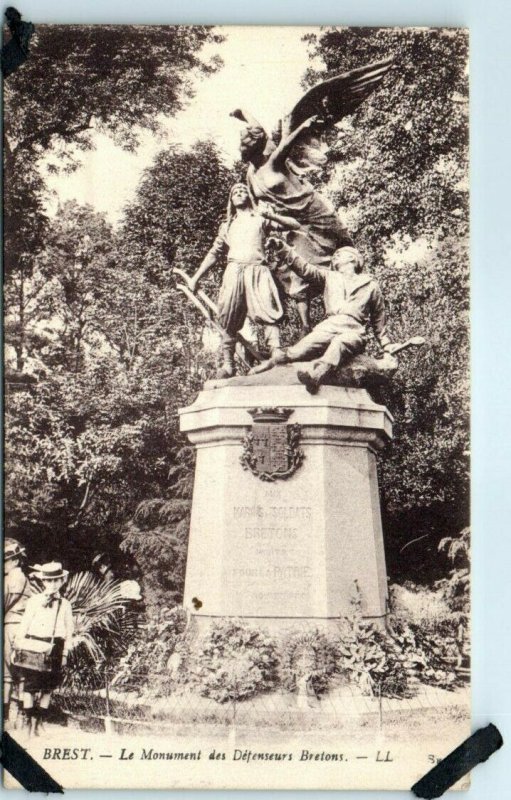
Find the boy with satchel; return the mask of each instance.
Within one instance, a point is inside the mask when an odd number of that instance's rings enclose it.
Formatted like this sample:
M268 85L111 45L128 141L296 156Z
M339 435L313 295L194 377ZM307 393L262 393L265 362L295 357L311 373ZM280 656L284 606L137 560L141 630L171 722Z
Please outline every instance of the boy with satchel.
M70 602L60 595L60 590L69 575L59 562L50 562L43 565L34 565L34 574L43 584L43 592L29 598L16 638L12 664L18 667L24 684L23 699L23 708L29 732L37 734L41 723L47 715L52 691L62 682L62 668L66 665L68 652L71 646L73 633L73 616ZM35 705L35 695L39 695L39 703Z

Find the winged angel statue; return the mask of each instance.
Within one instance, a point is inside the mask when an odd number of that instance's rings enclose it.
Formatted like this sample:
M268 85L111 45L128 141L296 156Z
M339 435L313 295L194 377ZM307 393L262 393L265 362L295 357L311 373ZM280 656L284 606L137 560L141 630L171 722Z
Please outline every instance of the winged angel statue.
M277 214L294 218L299 224L299 228L288 233L288 243L306 260L318 266L328 267L332 255L340 246L353 246L353 241L342 224L332 204L315 190L307 175L326 162L322 147L322 136L328 129L353 112L376 89L392 66L393 58L388 58L333 77L312 87L299 101L287 116L280 121L274 134L271 138L258 121L245 109L236 109L231 115L248 125L241 133L241 158L248 165L247 178L248 190L254 205L269 204ZM306 331L309 327L306 283L298 276L289 270L280 272L278 278L287 294L296 301L303 327Z
M324 133L343 118L353 113L368 95L377 88L391 67L392 59L388 58L333 77L311 88L280 123L271 137L253 116L245 110L237 109L231 115L247 124L241 135L241 157L248 166L245 184L235 183L229 195L227 220L221 225L216 240L192 277L174 268L186 282L178 286L206 317L213 311L216 326L222 342L218 378L228 378L235 374L234 353L238 341L257 362L265 361L259 352L256 324L264 325L264 337L272 359L281 353L279 324L284 314L277 283L295 301L302 325L302 336L309 334L309 299L323 282L323 272L329 273L333 254L341 248L354 249L352 239L342 224L332 204L315 189L309 175L326 162L323 145ZM278 266L271 272L265 257L265 244L272 231L284 232L292 252L308 265L318 280L306 280L303 271L281 258ZM197 286L209 269L218 264L227 255L227 262L216 306ZM276 256L282 240L273 242Z

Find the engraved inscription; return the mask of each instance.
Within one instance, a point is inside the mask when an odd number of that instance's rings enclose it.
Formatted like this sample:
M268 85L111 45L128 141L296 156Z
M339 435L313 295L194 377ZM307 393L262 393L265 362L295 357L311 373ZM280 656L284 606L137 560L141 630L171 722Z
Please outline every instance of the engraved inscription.
M282 519L310 520L312 517L312 507L308 506L271 506L254 505L250 506L233 506L233 515L235 519L242 517L258 519L268 517L274 517Z
M241 613L258 615L285 616L307 616L313 606L318 581L311 558L310 539L314 523L313 506L283 504L278 492L265 492L265 502L246 504L232 505L232 518L237 534L237 560L230 567L226 579L229 589L236 598L236 607Z
M252 539L264 542L267 540L273 541L278 540L283 540L287 541L296 539L297 533L297 529L293 528L283 528L273 527L271 528L246 528L244 532L245 539L249 540Z
M232 577L266 578L275 579L307 579L311 577L311 569L310 565L297 566L293 565L283 566L272 565L265 567L233 567L232 572Z

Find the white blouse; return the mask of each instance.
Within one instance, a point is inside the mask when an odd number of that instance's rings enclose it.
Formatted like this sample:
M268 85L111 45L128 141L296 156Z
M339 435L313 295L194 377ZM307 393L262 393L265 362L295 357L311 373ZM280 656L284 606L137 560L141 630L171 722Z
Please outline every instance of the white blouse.
M71 646L74 627L71 603L67 599L57 596L57 602L53 602L51 606L46 606L48 595L42 593L31 596L27 601L25 612L21 620L16 638L16 643L19 647L26 635L44 638L59 637L64 639L64 654L66 656Z

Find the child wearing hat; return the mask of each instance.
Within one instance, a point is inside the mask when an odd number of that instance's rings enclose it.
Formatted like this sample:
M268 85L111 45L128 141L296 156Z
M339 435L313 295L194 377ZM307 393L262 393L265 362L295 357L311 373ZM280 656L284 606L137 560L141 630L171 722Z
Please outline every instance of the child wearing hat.
M11 538L6 538L4 544L4 715L7 720L11 720L11 700L13 693L13 685L17 679L16 670L11 663L12 650L19 626L24 613L27 601L32 592L29 581L21 567L22 562L25 555L25 548L21 546L19 542Z
M68 571L62 569L62 564L58 562L50 562L45 564L33 566L34 574L43 584L43 591L29 598L16 638L16 648L31 650L35 645L44 647L44 643L51 647L52 659L52 667L50 672L42 672L26 667L19 667L24 679L23 707L29 731L37 734L41 723L47 715L52 692L62 681L62 668L67 664L67 656L72 644L73 626L72 608L70 602L61 596L60 591L68 576ZM35 695L39 695L39 704L35 706Z

